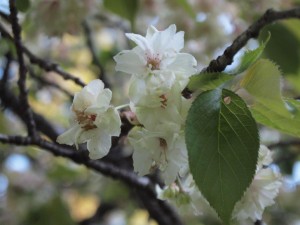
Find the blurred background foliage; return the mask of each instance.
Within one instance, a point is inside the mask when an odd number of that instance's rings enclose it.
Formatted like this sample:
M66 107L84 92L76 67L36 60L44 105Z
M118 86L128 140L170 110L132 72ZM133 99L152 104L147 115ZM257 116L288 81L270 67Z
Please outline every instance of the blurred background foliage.
M245 1L229 0L72 0L65 1L55 0L17 0L17 5L20 11L19 17L21 22L23 42L32 52L46 60L56 62L69 72L87 82L105 75L111 85L113 93L113 101L115 105L127 103L127 89L128 75L116 73L114 69L115 64L112 58L119 51L130 48L134 45L126 39L124 33L129 32L145 34L146 29L151 23L159 29L163 29L174 22L179 30L185 31L185 51L194 55L198 62L199 71L208 64L211 60L221 54L226 47L232 43L233 39L243 31L269 8L280 10L292 8L299 4L300 0L270 0L266 1L252 0ZM135 192L121 183L95 173L62 158L58 158L33 147L17 147L0 144L0 224L10 225L95 224L120 225L124 224L135 225L155 225L154 221L150 220L147 213L135 198ZM276 143L295 141L294 138L261 126L261 142L273 146L275 157L274 168L282 171L284 183L276 204L265 212L264 219L268 224L281 225L300 225L300 169L300 144L286 145L276 145ZM28 82L30 103L34 110L53 122L60 132L67 128L71 96L81 88L70 81L65 81L54 72L46 72L31 64L29 71L30 81ZM283 76L282 85L285 96L300 99L300 20L289 20L279 22L266 27L258 39L265 40L267 32L271 32L271 39L266 48L264 57L269 58L279 65ZM0 114L0 132L6 134L25 134L26 130L20 120L8 110L3 108ZM210 213L197 216L181 207L179 211L186 225L219 224ZM0 36L0 79L3 73L7 53L15 55L14 45ZM16 91L17 65L13 62L9 75L9 83ZM0 12L4 15L9 13L7 0L0 0ZM236 60L245 49L256 48L258 41L251 40L246 47L237 55ZM9 24L0 16L0 23L10 30ZM129 156L132 150L128 148L124 152ZM62 90L48 83L57 83ZM101 219L94 217L102 214Z

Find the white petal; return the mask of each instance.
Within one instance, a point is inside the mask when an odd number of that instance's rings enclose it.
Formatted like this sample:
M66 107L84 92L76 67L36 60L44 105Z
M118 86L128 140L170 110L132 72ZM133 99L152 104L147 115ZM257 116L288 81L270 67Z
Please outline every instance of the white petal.
M85 110L85 109L93 104L95 100L95 96L90 93L87 89L82 89L80 92L76 93L75 94L72 107L73 107L74 110L81 111Z
M88 141L87 146L89 152L89 157L92 159L98 159L103 157L107 155L110 149L111 145L111 136L105 133L106 132L102 132L97 136Z
M169 44L169 48L173 49L177 52L179 52L184 46L184 33L185 32L181 31L177 33L176 33L172 39Z
M271 164L273 160L272 157L272 152L264 145L260 145L259 154L258 162L257 165L260 170L263 166L267 166Z
M101 130L98 128L94 128L96 129L91 129L86 131L82 129L81 130L75 138L75 140L78 144L83 143L84 143L98 135L98 134Z
M172 144L168 143L168 149L166 152L167 156L168 164L165 170L166 171L163 171L162 175L166 184L168 185L174 182L181 168L184 168L188 163L187 151L185 145L185 143L183 135L176 137L172 142L174 142Z
M74 125L76 126L73 126L62 134L58 136L56 141L61 144L72 145L76 142L75 138L77 135L81 130L80 126L78 125Z
M172 64L168 66L168 69L174 71L175 73L179 73L183 75L184 77L188 77L196 73L196 71L197 71L195 67L197 63L195 58L191 55L186 53L179 53L176 58L174 62Z
M121 52L115 56L114 55L114 59L116 62L116 71L121 71L130 74L143 74L147 71L146 68L146 64L145 60L139 57L135 52L126 50Z
M258 170L250 186L246 191L244 195L240 201L236 205L233 212L232 217L241 222L246 220L250 220L253 222L262 218L262 215L265 208L266 207L274 204L274 198L278 195L279 189L282 183L279 174L275 173L271 168L267 168Z
M152 160L150 152L143 148L136 148L134 151L132 156L133 160L134 171L138 172L139 175L142 176L149 174L152 163Z
M104 85L102 81L98 79L92 81L87 85L79 92L75 94L73 102L74 108L75 109L81 111L85 110L86 108L95 103L97 97L100 92L102 92Z
M149 45L149 43L146 38L138 34L129 33L125 33L126 37L135 42L142 50L147 51L151 49Z
M91 81L88 85L83 88L87 89L91 94L92 92L92 94L97 96L104 88L104 85L102 81L98 79Z
M109 106L98 107L98 106L93 105L89 107L84 111L86 114L95 114L97 115L102 114L106 111Z
M121 120L118 112L115 108L111 107L102 115L102 117L98 122L96 118L95 124L98 126L99 123L99 129L105 129L105 132L110 135L113 136L119 136L121 129L120 130L121 124Z
M129 92L129 94L128 92L131 101L135 104L137 104L140 100L143 95L145 95L146 86L145 79L135 78L137 77L132 77L130 81Z
M163 53L165 49L167 49L169 46L170 42L175 34L176 32L176 27L173 23L173 25L170 25L166 30L158 32L154 34L151 42L153 50L158 53Z
M110 103L112 97L112 93L110 89L105 88L98 96L96 101L95 105L99 107L108 107Z
M147 30L146 37L147 40L151 39L154 34L158 32L159 32L155 27L151 25L152 26L149 26Z

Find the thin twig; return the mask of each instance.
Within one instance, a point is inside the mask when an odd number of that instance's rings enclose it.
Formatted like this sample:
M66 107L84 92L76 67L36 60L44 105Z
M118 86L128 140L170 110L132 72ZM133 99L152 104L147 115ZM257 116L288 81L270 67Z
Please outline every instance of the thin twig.
M22 110L19 100L13 93L9 91L8 86L9 85L2 84L2 81L0 84L0 95L1 105L9 109L17 115L25 122L27 119ZM57 137L59 134L52 124L49 123L42 115L38 114L33 111L33 118L36 124L38 130L41 132L53 141L55 141Z
M90 161L87 155L87 151L77 151L73 148L68 146L55 145L54 143L42 142L42 144L37 144L42 148L46 149L54 154L54 155L68 158L79 164L83 164L90 168L100 172L108 176L119 179L128 179L130 180L124 182L131 187L136 187L141 192L145 191L142 184L136 184L136 176L131 169L129 170L125 167L128 163L123 163L119 161L112 164L113 160L108 161L103 159L99 166L99 161ZM144 204L152 218L160 222L159 224L166 225L171 224L178 225L182 224L177 214L174 210L168 203L157 199L153 188L154 184L152 181L152 184L148 186L145 195L150 203ZM18 111L18 101L11 92L8 91L7 85L3 90L0 86L0 95L1 103L13 110L23 120L25 119L20 111ZM55 141L58 134L52 126L44 118L37 114L34 114L39 130L50 138ZM33 145L32 139L18 136L11 137L3 135L0 138L0 142L25 146L28 145ZM148 178L139 178L141 182L149 183ZM111 167L113 167L112 172L109 172ZM121 132L127 132L127 128ZM170 221L164 224L163 221ZM133 174L132 176L127 173ZM150 207L156 207L154 209ZM169 219L164 217L170 217Z
M86 39L86 43L92 56L92 60L95 65L99 68L100 72L99 78L102 80L106 88L110 88L111 86L107 78L104 66L102 64L98 58L94 44L92 38L92 32L90 27L88 23L89 22L85 20L82 24L84 31L84 32Z
M10 0L9 2L10 12L10 16L13 34L14 36L14 42L16 49L19 65L19 77L18 81L19 93L20 104L24 113L26 117L27 118L26 123L28 134L30 136L34 138L38 138L38 135L36 131L36 127L32 112L28 101L28 92L26 88L26 76L27 70L24 61L22 48L21 37L21 28L19 24L18 25L17 11L14 0Z
M64 93L71 99L73 99L73 95L70 92L59 85L57 83L53 82L50 81L41 76L36 75L32 68L29 67L28 69L30 77L31 77L36 80L42 85L45 86L49 86L54 88Z
M249 39L253 38L257 38L262 28L269 24L279 20L293 18L300 18L300 7L294 9L283 11L276 11L272 9L267 10L262 17L255 22L245 31L237 37L229 47L227 47L223 54L217 57L217 59L211 61L208 67L205 68L201 71L206 72L221 72L229 65L233 62L233 58L240 49L245 46Z
M113 178L119 179L130 185L148 192L152 196L156 196L153 185L148 178L144 177L139 177L135 174L122 168L117 167L110 163L98 160L90 160L87 155L70 147L65 147L61 145L56 144L43 139L36 140L30 137L16 136L11 136L0 134L0 142L6 144L10 144L19 146L23 146L34 145L46 150L57 156L68 158L79 164L82 164L96 171L100 172Z
M30 50L23 45L21 45L21 48L23 52L29 59L31 63L37 65L41 68L48 72L52 71L55 72L60 75L63 79L67 80L71 80L78 85L82 87L84 87L86 84L79 78L65 71L61 68L60 68L58 64L51 62L46 61L33 54ZM0 32L3 38L5 38L11 41L14 41L14 39L4 27L0 23Z
M9 15L5 14L4 12L0 11L0 17L4 19L6 22L10 22L10 18Z
M283 141L268 145L269 150L270 149L273 149L279 147L295 146L300 146L300 140L292 140L288 141Z
M86 154L82 154L82 152L78 151L69 147L67 148L48 141L42 139L36 140L29 137L15 136L11 136L0 134L0 142L5 144L9 144L21 146L26 146L30 145L37 146L50 152L56 156L59 156L71 159L78 164L82 164L91 169L101 173L112 178L121 180L128 185L137 189L146 199L146 207L149 211L150 215L162 225L167 225L171 224L178 225L182 225L182 223L178 216L170 206L166 202L156 199L156 193L154 187L154 185L149 178L145 177L140 177L131 171L129 171L125 168L121 168L110 163L100 160L90 160Z
M12 56L11 52L9 52L5 55L6 57L6 64L3 72L3 76L2 77L0 86L5 86L9 78L9 73L10 67L12 60Z
M263 224L262 220L258 220L253 224L256 225L263 225Z

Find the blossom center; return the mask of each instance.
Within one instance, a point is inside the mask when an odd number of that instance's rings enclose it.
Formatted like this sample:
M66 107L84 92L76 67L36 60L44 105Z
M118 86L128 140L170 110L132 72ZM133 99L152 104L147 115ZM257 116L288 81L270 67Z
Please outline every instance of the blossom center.
M78 124L80 124L82 129L86 131L97 128L97 127L94 123L97 117L97 115L95 114L90 114L83 112L85 111L81 111L75 110L73 108L73 110L75 113Z
M160 54L157 53L153 55L151 55L147 53L144 55L146 55L147 67L151 70L159 70L160 68L161 58Z

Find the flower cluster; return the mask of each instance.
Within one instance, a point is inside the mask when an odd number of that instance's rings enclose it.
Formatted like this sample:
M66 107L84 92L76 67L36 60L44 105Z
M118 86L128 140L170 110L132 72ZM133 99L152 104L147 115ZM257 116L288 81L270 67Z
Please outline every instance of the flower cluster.
M137 46L131 50L126 50L119 53L114 58L117 63L116 70L131 74L129 93L131 110L135 113L140 125L131 130L129 134L129 141L134 150L133 154L134 168L141 176L147 174L156 169L161 171L162 177L166 184L172 184L176 179L179 174L184 172L188 164L184 136L184 126L186 115L191 103L190 101L182 97L181 93L187 84L190 76L196 73L196 60L192 55L184 53L180 53L184 44L184 32L176 32L176 25L171 25L166 30L160 31L150 26L145 37L135 34L125 34L129 39L136 43Z
M187 152L185 140L185 121L192 99L187 99L182 96L182 92L189 81L189 77L197 72L195 57L182 52L184 32L176 32L176 25L171 25L166 30L160 31L151 26L148 30L145 37L135 34L125 34L129 39L135 42L137 46L131 50L124 50L114 57L117 63L116 70L131 74L129 93L131 112L126 114L134 119L134 128L129 131L128 138L129 142L133 148L133 163L134 169L141 177L158 169L166 186L164 188L156 187L158 198L173 201L177 206L186 205L191 206L197 215L208 209L209 205L197 187L189 170ZM78 149L78 144L87 142L87 149L89 150L91 159L97 159L106 155L111 147L111 136L118 136L120 132L121 121L117 110L110 105L112 94L110 90L104 88L104 84L99 80L94 80L75 95L71 109L72 115L70 120L71 128L57 138L57 143L71 145L75 144ZM232 214L232 219L239 224L252 223L261 219L265 207L272 205L281 185L281 177L268 166L272 163L271 152L264 146L260 146L259 157L255 176L251 184L240 201L236 205Z
M99 80L93 80L79 92L75 94L72 106L71 107L71 115L70 120L71 128L57 138L57 142L61 144L73 145L74 143L77 149L79 144L87 142L87 148L89 151L89 157L92 159L98 159L104 157L108 153L111 146L111 136L118 136L120 132L121 121L118 113L116 109L110 105L112 93L109 89L104 88L103 82Z
M191 99L182 98L182 92L189 80L190 76L196 73L196 61L193 56L185 53L180 53L184 43L183 39L184 33L180 32L176 33L176 25L172 25L165 30L159 31L153 27L148 28L147 33L145 37L135 34L125 34L129 39L136 43L136 47L131 50L122 51L114 57L117 71L128 73L132 75L129 88L130 106L138 121L138 125L133 128L128 135L128 139L133 148L133 156L134 170L141 176L148 174L157 169L159 170L166 185L164 188L156 187L158 198L174 202L178 206L187 205L191 206L196 214L201 213L209 208L209 205L197 187L189 171L186 145L184 137L184 125L188 110L191 105ZM281 184L280 176L267 166L272 162L271 153L265 146L261 146L256 174L250 186L245 193L243 198L237 203L231 218L240 224L251 221L252 223L260 219L265 208L274 203L273 199L277 196Z

